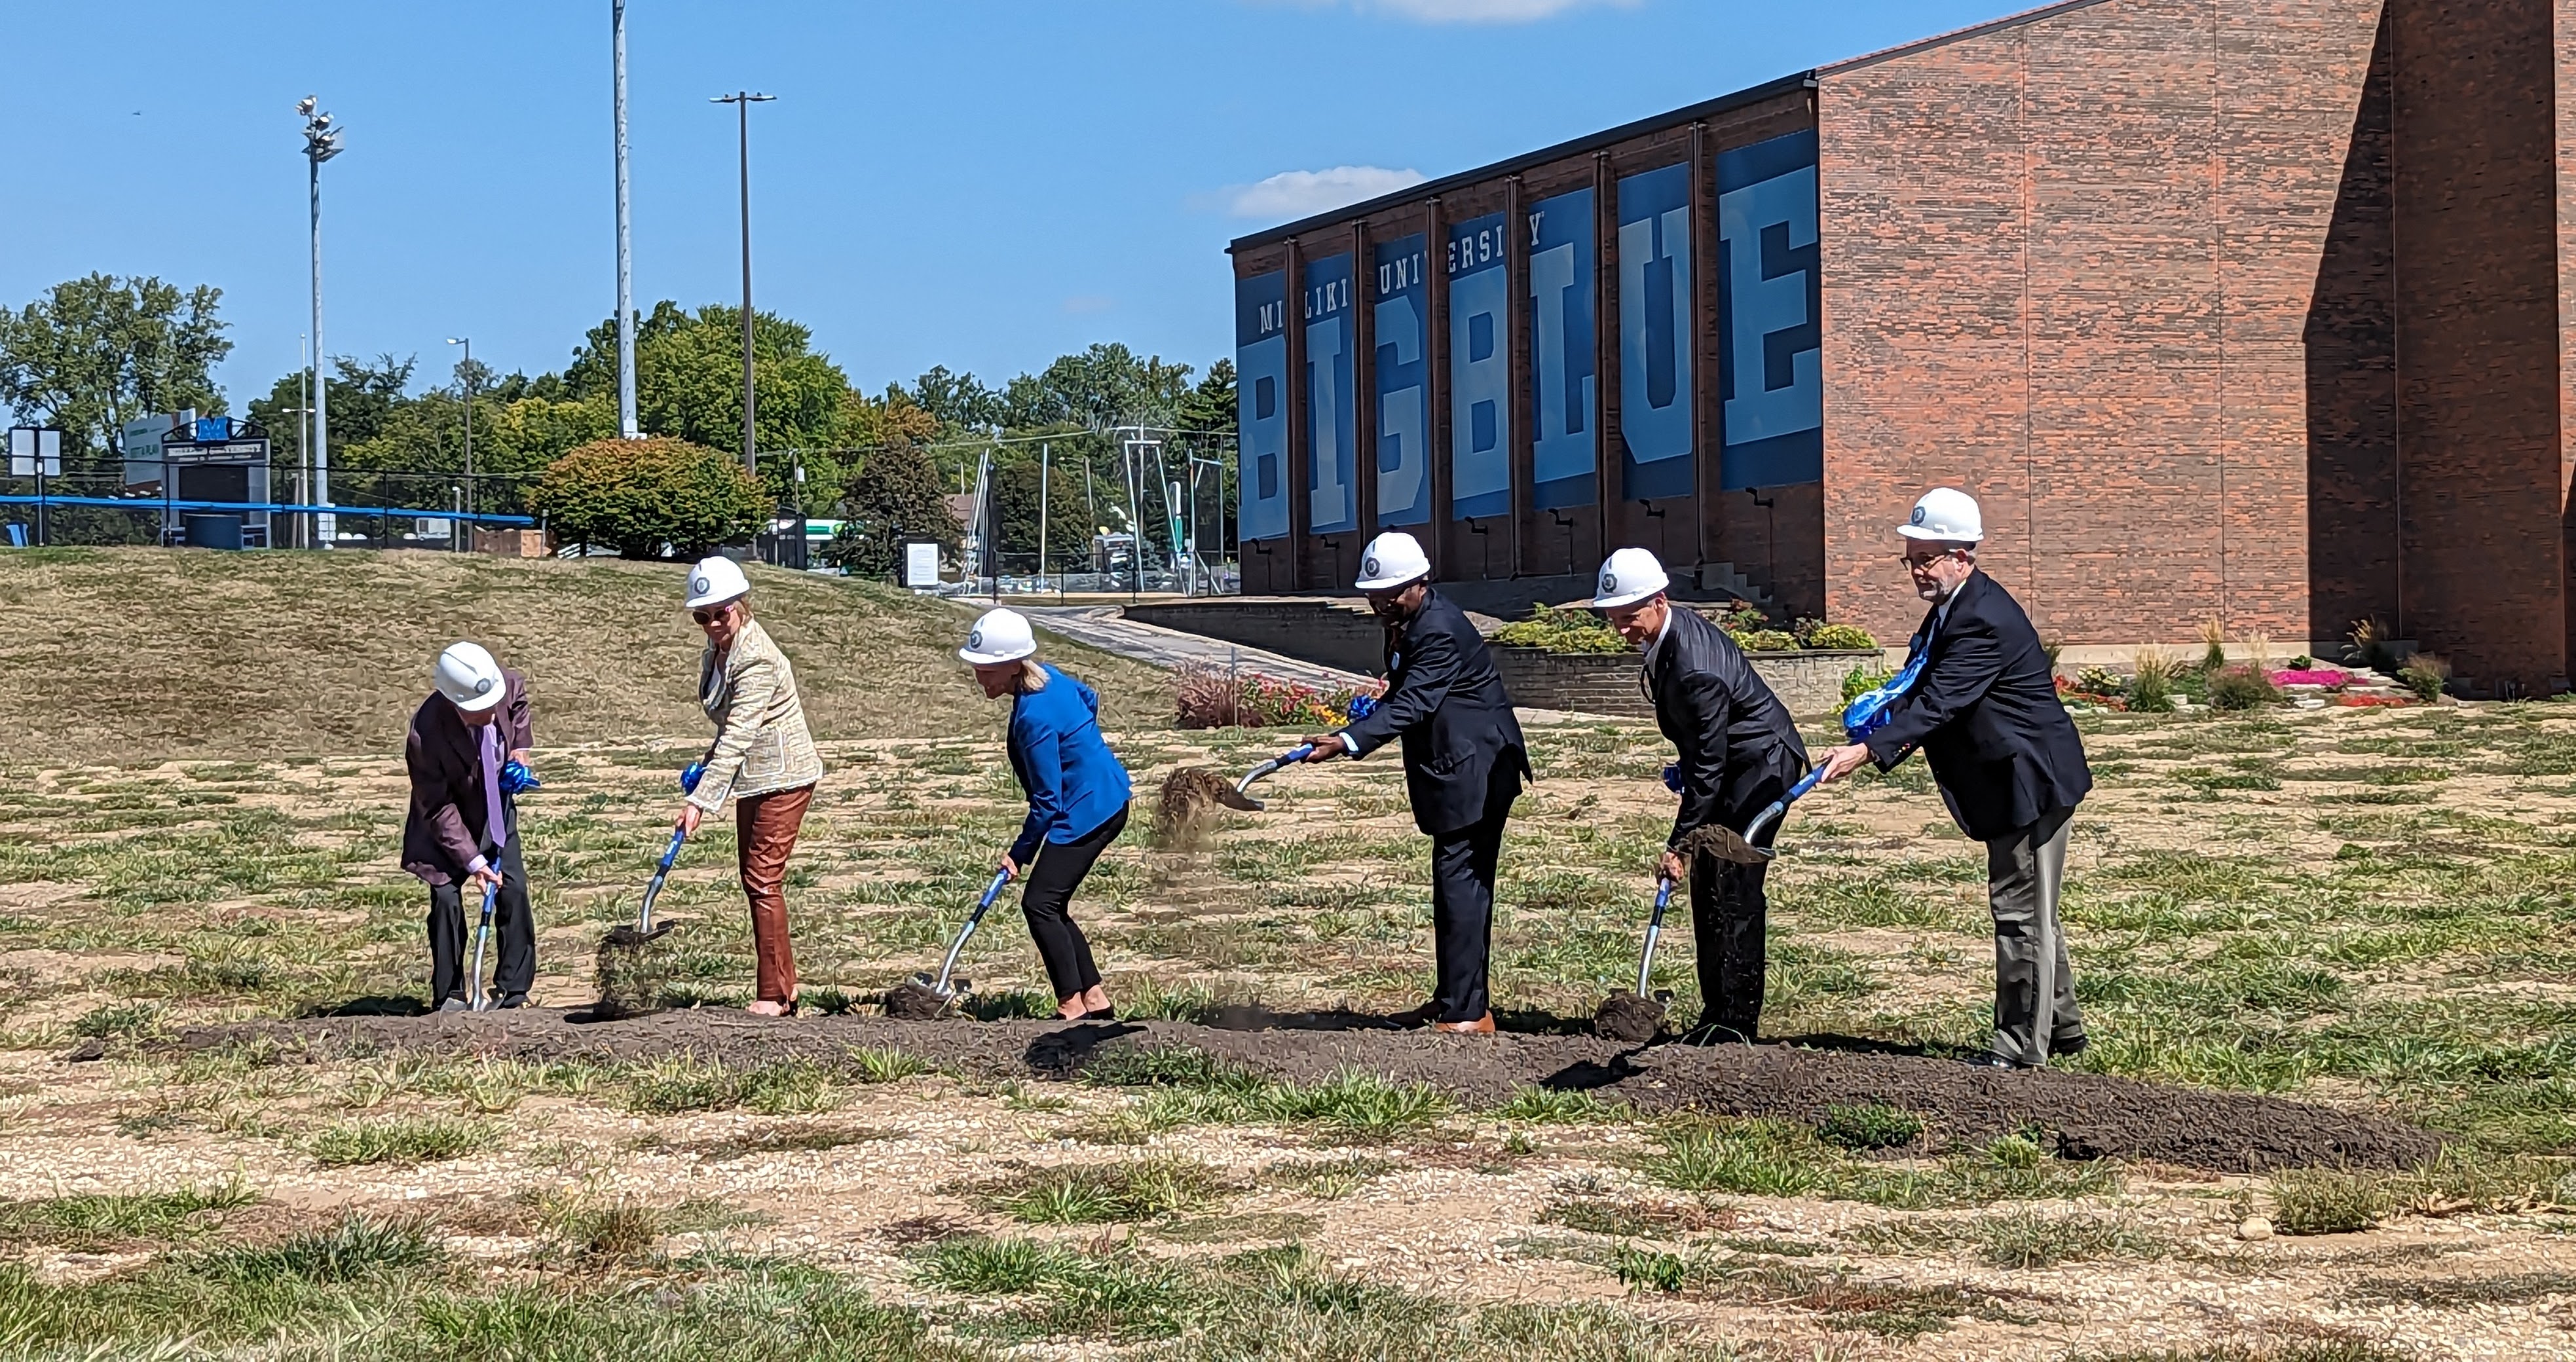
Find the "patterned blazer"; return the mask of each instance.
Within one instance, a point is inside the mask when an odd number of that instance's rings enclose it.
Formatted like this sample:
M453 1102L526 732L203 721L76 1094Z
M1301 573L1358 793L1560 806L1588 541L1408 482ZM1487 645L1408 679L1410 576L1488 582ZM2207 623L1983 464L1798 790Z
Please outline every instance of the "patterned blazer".
M746 797L811 786L821 778L824 769L810 735L791 664L757 620L746 620L720 661L711 645L702 654L698 700L718 731L704 758L705 769L689 801L711 814L719 810L727 796Z

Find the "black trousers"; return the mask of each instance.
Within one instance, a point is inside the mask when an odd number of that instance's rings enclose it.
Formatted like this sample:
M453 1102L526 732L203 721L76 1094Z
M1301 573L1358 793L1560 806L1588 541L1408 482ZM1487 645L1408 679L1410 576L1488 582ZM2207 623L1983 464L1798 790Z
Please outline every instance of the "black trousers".
M1437 977L1433 1003L1437 1021L1472 1022L1490 1013L1489 976L1493 904L1499 856L1511 802L1517 790L1504 791L1481 822L1433 838L1433 912Z
M1130 809L1123 808L1097 829L1072 843L1044 843L1022 889L1021 907L1058 1001L1069 1000L1102 982L1087 938L1069 916L1069 899L1110 843L1118 837L1126 825Z
M535 976L535 937L520 839L514 828L496 863L504 881L495 905L494 932L498 954L492 993L495 1001L528 992ZM427 928L432 961L430 1006L467 998L467 974L472 966L472 933L479 923L482 899L480 886L469 883L432 886Z
M1771 865L1740 865L1702 854L1690 864L1690 938L1697 949L1700 972L1700 1025L1713 1025L1750 1041L1762 1023L1762 971L1771 966L1764 939L1770 929L1770 906L1761 889ZM1726 826L1744 826L1798 781L1799 771L1771 772L1756 783L1727 791L1735 806L1720 817ZM1767 848L1780 832L1780 821L1774 821L1753 842Z

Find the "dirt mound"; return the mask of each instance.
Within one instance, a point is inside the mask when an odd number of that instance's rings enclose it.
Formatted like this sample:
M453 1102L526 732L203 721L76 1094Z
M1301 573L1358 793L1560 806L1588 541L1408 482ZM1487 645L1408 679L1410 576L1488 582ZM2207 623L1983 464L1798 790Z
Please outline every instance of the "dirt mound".
M684 1010L618 1021L591 1021L589 1012L531 1011L310 1019L189 1030L178 1043L193 1050L264 1038L316 1057L409 1050L520 1058L650 1059L682 1052L743 1065L797 1056L835 1058L859 1046L893 1046L959 1070L1001 1077L1074 1078L1103 1049L1118 1046L1191 1046L1279 1080L1313 1081L1346 1066L1434 1086L1470 1105L1498 1104L1523 1085L1589 1090L1649 1112L1682 1109L1814 1121L1835 1105L1881 1103L1921 1114L1937 1143L1970 1144L2036 1125L2069 1157L2149 1160L2222 1171L2257 1171L2290 1166L2406 1167L2433 1156L2438 1137L2400 1122L2268 1097L2170 1087L2096 1075L1980 1069L1928 1056L1780 1044L1634 1047L1587 1035L1443 1036L1419 1030L1232 1030L1160 1021L1102 1023L925 1021L835 1016L773 1021L731 1011Z
M591 1013L601 1020L639 1017L659 1010L663 994L671 980L671 951L665 944L677 924L666 922L646 932L631 926L618 926L605 935L596 953L596 981L600 996Z
M1598 1008L1593 1023L1594 1034L1610 1040L1636 1043L1652 1039L1661 1028L1668 1009L1662 1002L1625 992L1609 996Z
M880 1003L890 1018L911 1021L926 1021L938 1019L948 1010L950 1000L940 995L936 990L916 982L907 981L886 992Z

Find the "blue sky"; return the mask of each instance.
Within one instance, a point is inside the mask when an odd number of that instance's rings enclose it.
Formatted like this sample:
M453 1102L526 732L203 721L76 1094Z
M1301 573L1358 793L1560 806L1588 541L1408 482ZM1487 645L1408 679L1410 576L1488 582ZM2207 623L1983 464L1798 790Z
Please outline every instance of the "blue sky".
M629 0L629 99L636 300L696 304L739 297L734 112L707 97L745 86L781 97L752 111L756 299L813 327L819 345L870 390L941 363L997 380L1099 339L1201 365L1231 349L1228 239L1415 176L1443 175L1833 60L2025 8L2018 0L915 0ZM331 352L418 354L424 378L449 370L448 335L472 335L477 358L504 370L561 368L581 333L614 307L608 0L452 0L434 4L0 0L8 53L0 100L10 171L0 186L0 303L21 306L52 283L94 270L221 286L237 350L219 373L237 406L294 366L307 311L304 166L295 100L314 92L348 129L349 151L324 169L326 339Z

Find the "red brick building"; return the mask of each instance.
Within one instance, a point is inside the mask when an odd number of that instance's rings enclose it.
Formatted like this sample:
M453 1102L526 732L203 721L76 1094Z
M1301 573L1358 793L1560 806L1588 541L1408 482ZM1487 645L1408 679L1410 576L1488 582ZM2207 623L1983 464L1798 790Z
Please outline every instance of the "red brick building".
M1704 583L1902 639L1918 616L1890 532L1918 492L1951 483L1980 497L1990 531L1983 563L2071 650L2191 641L2208 618L2289 651L2328 647L2362 617L2451 658L2472 691L2563 689L2570 671L2571 360L2576 347L2576 0L2078 0L1801 75L1234 242L1243 391L1245 574L1249 591L1343 590L1370 531L1411 528L1460 590L1569 599L1607 547L1643 542Z

